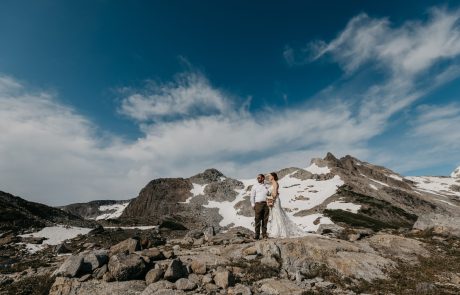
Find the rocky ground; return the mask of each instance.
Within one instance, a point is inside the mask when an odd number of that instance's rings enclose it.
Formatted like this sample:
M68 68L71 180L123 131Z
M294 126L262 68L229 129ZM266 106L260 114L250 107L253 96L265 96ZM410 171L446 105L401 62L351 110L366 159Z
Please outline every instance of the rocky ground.
M213 228L192 231L164 229L140 230L107 229L99 228L55 247L50 247L35 254L26 254L8 233L2 237L0 271L0 294L92 294L278 294L458 294L460 290L460 239L428 230L387 230L376 232L366 229L348 229L333 225L320 227L318 234L297 238L254 241L249 230L242 228L235 228L223 233L215 234Z

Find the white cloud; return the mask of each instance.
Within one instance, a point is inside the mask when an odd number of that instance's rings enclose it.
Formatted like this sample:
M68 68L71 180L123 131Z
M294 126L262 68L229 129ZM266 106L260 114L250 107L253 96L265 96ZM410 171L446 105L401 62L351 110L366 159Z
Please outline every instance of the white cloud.
M321 42L313 44L316 49L313 59L317 59L327 54L331 54L334 59L348 72L352 72L369 62L377 62L379 66L390 69L393 75L414 75L424 71L440 60L455 57L460 53L460 33L459 26L460 10L449 11L442 8L434 8L429 11L429 19L424 22L416 21L408 21L400 27L392 27L390 22L387 18L375 19L363 13L353 18L337 38L328 43Z
M188 116L206 113L224 113L231 110L232 102L226 98L223 92L211 87L208 80L199 72L188 72L190 73L177 75L174 82L164 84L160 84L150 81L145 89L141 92L131 89L123 89L122 93L131 92L128 97L123 99L120 112L139 121L159 120L170 117L179 116Z

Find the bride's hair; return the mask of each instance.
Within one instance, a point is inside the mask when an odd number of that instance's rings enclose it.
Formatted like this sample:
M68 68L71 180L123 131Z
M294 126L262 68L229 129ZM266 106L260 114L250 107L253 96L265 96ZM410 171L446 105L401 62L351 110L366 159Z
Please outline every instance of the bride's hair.
M275 179L273 180L278 181L278 177L276 173L275 172L271 172L270 175Z

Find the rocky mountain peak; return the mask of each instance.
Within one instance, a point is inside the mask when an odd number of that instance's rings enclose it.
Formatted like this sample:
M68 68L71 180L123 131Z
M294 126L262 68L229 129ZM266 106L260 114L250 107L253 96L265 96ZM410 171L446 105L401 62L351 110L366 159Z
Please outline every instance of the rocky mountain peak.
M208 169L201 173L195 175L189 178L190 182L198 184L203 185L207 184L221 180L221 178L226 178L225 175L216 169L214 168L210 168L212 169Z
M460 166L458 167L453 171L455 172L452 172L451 177L456 178L460 178Z

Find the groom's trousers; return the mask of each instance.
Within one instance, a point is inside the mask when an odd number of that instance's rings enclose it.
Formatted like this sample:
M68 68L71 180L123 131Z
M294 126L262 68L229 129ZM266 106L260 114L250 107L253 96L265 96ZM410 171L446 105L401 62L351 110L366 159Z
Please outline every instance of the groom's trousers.
M267 226L270 210L266 202L259 202L255 203L255 237L258 238L260 237L260 229L262 225L262 236L265 237L267 236Z

